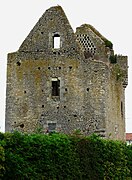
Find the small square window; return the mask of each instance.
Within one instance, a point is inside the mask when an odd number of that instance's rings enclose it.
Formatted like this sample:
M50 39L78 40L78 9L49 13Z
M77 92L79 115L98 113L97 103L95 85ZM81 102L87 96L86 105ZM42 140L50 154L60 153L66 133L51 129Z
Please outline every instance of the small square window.
M48 132L54 132L56 129L56 123L48 123Z

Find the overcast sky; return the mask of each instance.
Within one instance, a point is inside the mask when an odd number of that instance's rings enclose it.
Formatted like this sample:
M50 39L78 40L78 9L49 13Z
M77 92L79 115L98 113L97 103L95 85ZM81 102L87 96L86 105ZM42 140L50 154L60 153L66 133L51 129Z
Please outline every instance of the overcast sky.
M126 90L126 132L132 132L132 94L131 96L132 88L132 33L132 0L0 0L0 127L0 131L4 131L5 107L6 81L6 73L7 53L17 51L19 47L34 26L45 11L47 9L55 5L61 5L65 12L69 20L71 25L74 30L80 25L85 23L93 25L99 32L113 43L114 47L115 54L120 54L128 56L129 66L129 84Z

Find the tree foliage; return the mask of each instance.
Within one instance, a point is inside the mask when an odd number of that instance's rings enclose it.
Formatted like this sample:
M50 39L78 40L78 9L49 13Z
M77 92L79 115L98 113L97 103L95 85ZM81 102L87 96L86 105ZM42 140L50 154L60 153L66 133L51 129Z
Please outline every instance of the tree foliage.
M60 134L55 133L47 135L41 134L24 134L17 132L12 133L0 134L0 177L4 180L8 179L12 180L19 179L23 180L27 179L38 180L44 179L45 180L55 180L59 179L68 180L78 180L82 179L93 180L125 179L128 177L132 177L132 147L118 141L104 140L95 135L85 137L79 134L70 135Z

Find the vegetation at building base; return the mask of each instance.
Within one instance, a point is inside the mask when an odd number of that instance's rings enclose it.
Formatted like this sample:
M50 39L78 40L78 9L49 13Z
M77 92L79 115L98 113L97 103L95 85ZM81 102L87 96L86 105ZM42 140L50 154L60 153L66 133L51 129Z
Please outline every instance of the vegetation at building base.
M124 143L118 141L106 140L102 139L95 135L85 137L79 134L67 135L54 133L46 135L42 134L24 134L17 132L12 133L0 133L0 179L7 180L12 180L19 179L23 180L27 179L38 180L44 179L45 180L85 180L93 180L126 179L132 179L132 146L128 146Z

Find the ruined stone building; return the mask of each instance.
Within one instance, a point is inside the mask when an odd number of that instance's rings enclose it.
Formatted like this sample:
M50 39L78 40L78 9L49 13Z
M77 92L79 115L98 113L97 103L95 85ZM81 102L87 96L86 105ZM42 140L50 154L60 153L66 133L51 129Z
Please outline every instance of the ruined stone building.
M11 53L8 54L7 72L7 84L6 107L6 121L5 125L6 131L18 130L24 132L33 132L40 128L41 128L43 133L51 132L54 131L67 133L71 133L79 129L85 136L95 132L103 137L115 139L125 139L125 89L127 85L127 56L118 55L120 56L115 55L112 47L112 43L100 34L95 28L88 24L84 24L77 28L75 34L63 10L59 5L48 9L42 16L22 44L17 52Z

